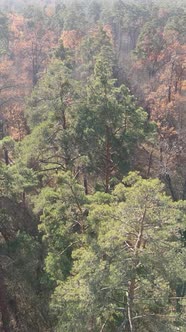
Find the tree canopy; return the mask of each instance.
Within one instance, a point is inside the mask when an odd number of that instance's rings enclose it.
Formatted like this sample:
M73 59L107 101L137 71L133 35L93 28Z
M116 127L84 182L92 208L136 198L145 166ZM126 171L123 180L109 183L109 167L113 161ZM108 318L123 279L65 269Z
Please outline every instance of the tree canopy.
M186 238L186 209L185 92L185 1L180 0L173 3L167 1L123 0L56 1L2 0L0 15L0 331L5 332L163 332L184 332L186 328L186 262L185 258Z

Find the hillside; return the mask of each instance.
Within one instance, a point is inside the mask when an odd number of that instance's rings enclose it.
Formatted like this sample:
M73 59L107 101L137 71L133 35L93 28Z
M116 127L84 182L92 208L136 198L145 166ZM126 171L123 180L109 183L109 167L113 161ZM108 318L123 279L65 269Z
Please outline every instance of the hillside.
M51 1L1 0L0 21L0 177L1 185L0 208L0 332L88 332L173 332L186 330L186 268L185 264L186 230L186 69L186 2L182 0L170 4L167 0L111 1L102 0L76 1Z

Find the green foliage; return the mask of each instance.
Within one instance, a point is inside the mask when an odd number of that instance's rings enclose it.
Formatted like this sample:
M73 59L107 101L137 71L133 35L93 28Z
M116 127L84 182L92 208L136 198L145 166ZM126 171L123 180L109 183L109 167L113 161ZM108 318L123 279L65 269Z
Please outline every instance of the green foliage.
M113 78L113 68L114 64L107 47L104 47L96 58L94 69L94 73L91 77L84 98L85 100L79 110L77 124L77 132L80 148L80 154L85 154L89 157L89 162L87 166L89 170L95 172L103 178L109 176L109 183L113 174L117 174L117 170L122 175L129 168L130 162L130 156L135 145L143 139L144 135L144 125L147 115L142 108L138 108L134 98L130 93L129 89L124 85L117 86L117 80Z
M6 53L7 53L8 49L9 32L8 31L8 19L1 11L0 13L0 56L1 56Z
M177 34L176 35L179 41L183 44L185 43L186 29L186 16L185 12L181 9L180 9L176 11L174 15L173 15L169 18L165 27L165 30L168 31L172 31Z
M47 120L58 120L59 116L63 114L63 109L68 106L64 103L67 102L67 98L70 97L70 93L72 90L72 83L71 74L70 70L66 67L62 61L55 59L51 64L49 68L47 73L39 83L36 89L33 91L31 99L27 102L29 107L27 112L28 122L31 128L32 128L43 122Z
M73 159L77 157L76 146L76 138L74 130L75 120L75 114L73 111L73 107L74 91L73 82L69 68L65 66L63 62L59 60L54 60L49 68L48 72L40 82L38 86L33 93L31 98L29 101L29 107L27 112L28 118L28 122L33 130L31 134L23 142L20 146L20 152L23 156L26 163L35 169L54 169L54 171L59 168L64 169L71 168Z
M112 196L96 193L95 197L90 197L89 214L87 220L87 228L85 240L81 247L72 252L73 264L70 276L64 281L59 282L54 293L52 304L54 310L58 313L59 321L59 330L70 331L100 331L103 327L108 331L119 330L129 330L130 322L137 331L158 331L162 326L164 331L176 331L176 321L182 317L175 312L175 290L172 286L178 279L185 280L185 249L180 246L178 230L180 226L180 222L185 224L185 217L179 208L164 194L162 184L157 180L144 180L136 174L131 173L129 177L123 180L127 186L121 184L117 186ZM103 198L100 201L100 194Z
M145 58L151 55L154 56L158 53L163 49L163 36L162 36L160 20L153 20L155 21L148 22L145 24L143 29L139 37L137 47L137 52L140 57Z
M109 37L104 29L103 25L99 24L97 28L97 31L95 31L95 34L86 36L82 40L78 49L78 53L81 59L82 64L80 65L79 70L81 76L81 80L87 82L87 80L94 71L94 68L97 56L103 51L106 55L108 60L109 58L112 63L113 68L116 72L117 70L116 57L114 53L110 37Z
M11 54L11 62L16 64L17 48L22 42L22 25L36 40L36 47L33 55L33 82L35 87L27 101L25 116L31 132L20 142L16 143L11 137L2 135L0 149L0 330L5 320L9 330L21 331L128 332L185 332L186 257L186 239L185 201L173 202L164 190L164 185L157 179L143 179L138 172L130 172L134 167L135 152L144 143L154 147L159 126L150 121L150 104L157 101L154 89L144 101L141 97L139 104L146 104L149 114L140 107L134 95L136 86L129 78L136 66L136 75L144 62L150 78L169 63L174 45L176 52L183 47L185 39L185 17L182 0L166 9L165 2L159 5L158 0L145 2L125 1L57 1L53 7L49 0L44 8L34 4L23 9L20 0L18 6L24 14L22 23L16 22L14 34L9 35L7 16L0 12L0 56L8 57L9 37L15 54ZM50 39L50 34L60 41L53 53L45 71L39 79L38 72L40 66L48 56L43 50ZM64 31L67 36L80 36L67 50L60 38ZM179 75L175 90L180 86L184 69L176 60L174 65ZM167 66L167 81L172 80L172 88L176 79ZM24 80L30 79L30 73L24 71L25 63L21 72ZM150 169L152 160L159 151L155 150L148 159ZM131 50L138 57L136 64L131 56ZM0 127L5 126L3 114ZM2 302L8 314L2 312ZM1 93L9 94L2 86ZM164 80L160 71L159 79ZM0 80L5 78L0 73ZM173 102L178 103L177 97Z
M64 170L80 168L93 174L97 173L98 182L100 182L100 177L104 179L105 190L108 191L112 177L122 176L130 164L130 156L135 145L141 141L144 137L144 126L147 116L143 109L137 106L134 98L127 87L122 84L119 87L114 75L116 67L116 62L110 42L103 29L100 29L97 41L92 38L92 51L94 55L93 67L93 71L88 80L88 84L86 89L82 89L82 84L72 79L71 70L65 65L66 57L64 54L64 60L54 60L50 66L47 73L39 83L36 89L35 89L29 102L28 115L28 122L33 129L31 135L26 138L21 145L21 152L27 165L32 167L41 171L54 170L60 169Z
M86 199L83 188L75 181L70 173L59 173L56 177L56 189L48 188L47 187L43 188L36 201L35 206L36 212L40 212L40 217L41 223L39 227L40 231L43 233L43 239L46 246L47 253L46 260L46 270L52 279L58 282L58 280L62 280L67 277L70 271L72 262L71 257L71 253L74 246L76 247L81 240L78 234L83 233L84 223L84 210L82 206L86 201Z
M72 5L68 7L66 6L64 13L64 30L79 30L83 32L87 22L86 23L86 18L83 4L80 2L76 2L74 1Z
M1 299L4 303L8 303L7 310L12 310L11 318L14 323L19 330L30 329L32 330L43 329L47 326L45 315L47 312L47 303L44 303L42 297L38 297L38 293L41 289L40 278L40 274L42 262L41 253L41 244L36 236L37 230L36 222L34 218L23 205L19 201L19 187L15 186L16 180L20 182L20 175L18 179L15 170L11 173L9 168L1 167L1 171L0 224L0 247L1 255L0 259L1 279L0 287L2 293L2 279L4 282L4 292ZM7 326L11 326L11 320L7 322ZM31 182L31 174L29 169L29 179ZM25 177L24 173L21 178Z

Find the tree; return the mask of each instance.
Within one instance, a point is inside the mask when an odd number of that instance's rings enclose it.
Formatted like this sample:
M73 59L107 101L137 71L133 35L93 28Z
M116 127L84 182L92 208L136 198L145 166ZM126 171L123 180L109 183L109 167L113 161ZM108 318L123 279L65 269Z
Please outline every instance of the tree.
M106 193L110 187L110 183L112 176L117 176L118 171L120 175L124 173L124 169L129 168L130 158L134 145L142 139L144 131L144 124L146 119L146 115L142 108L137 108L134 98L130 93L129 89L124 85L117 86L117 81L113 75L113 55L110 47L103 47L100 53L96 58L94 69L94 73L91 77L89 81L84 100L78 111L77 132L79 138L80 154L88 156L88 169L98 175L103 181Z
M72 260L71 255L72 251L81 241L80 234L83 234L84 230L84 221L86 217L86 211L83 206L87 200L84 192L84 188L80 185L79 185L70 172L59 172L53 181L55 180L55 187L51 188L46 186L41 191L37 198L35 198L35 212L40 215L41 224L39 225L39 229L43 236L43 240L46 250L45 257L46 271L51 279L56 283L59 280L65 280L69 275L71 268Z
M105 53L108 52L107 57L108 58L110 58L111 64L112 62L114 72L117 72L118 68L117 67L116 59L113 48L112 41L112 34L110 27L103 25L100 24L88 32L90 33L84 37L78 48L78 53L80 60L77 64L79 65L78 70L81 80L86 82L87 84L87 79L93 74L95 65L96 59L104 48L105 48Z
M76 149L76 145L73 120L75 116L72 106L74 95L73 80L71 76L71 72L69 68L65 66L61 60L54 60L48 69L48 73L42 79L33 93L29 102L29 107L27 113L30 126L33 130L31 134L27 137L23 143L23 149L25 149L25 157L28 158L27 163L36 167L39 169L48 169L53 168L54 172L59 168L64 170L71 169L73 165L73 160L79 157ZM31 143L28 149L27 138ZM37 144L37 154L34 152Z
M85 26L87 26L87 22L85 14L84 9L83 3L73 1L68 8L67 5L64 11L64 30L78 30L84 32Z
M52 305L59 318L58 330L73 331L134 331L176 331L177 326L184 328L184 310L177 312L177 302L182 303L181 297L176 297L176 286L182 279L182 285L185 280L185 249L180 243L179 229L186 226L184 214L185 208L185 203L173 203L169 197L163 192L163 186L157 179L145 180L135 173L130 173L115 189L111 195L98 192L94 195L89 197L87 228L83 243L80 243L78 248L72 252L73 266L69 277L64 281L59 281L53 296Z
M9 41L8 22L8 19L1 11L0 14L0 58L3 54L7 53L8 49Z
M41 251L42 247L37 234L37 226L36 219L33 215L27 208L20 198L20 189L23 190L22 185L26 189L25 185L31 177L31 171L28 169L29 175L25 176L23 168L19 172L13 167L8 167L0 163L0 182L1 186L0 197L0 284L0 324L2 331L10 332L16 330L22 331L27 330L38 330L47 328L48 324L46 321L45 313L47 312L46 297L45 298L45 305L40 294L42 287L40 268L42 263ZM28 185L33 186L33 182Z
M92 0L88 5L88 9L89 23L91 20L93 24L97 23L97 21L99 21L101 14L102 9L102 5L101 3L94 0Z
M50 20L44 11L40 7L36 6L28 6L27 10L24 16L25 18L25 29L26 31L25 38L27 50L27 58L30 58L30 71L32 82L32 86L34 87L38 81L39 75L44 69L51 51L58 42L58 38L55 37L55 34L50 27Z
M184 14L182 15L183 10L180 10L179 6L174 8L158 7L156 5L156 10L152 12L153 19L147 21L140 33L137 44L138 56L138 60L134 63L133 70L134 75L132 79L132 85L138 95L143 101L144 108L148 111L149 118L157 123L158 138L155 142L154 147L146 145L149 155L149 160L151 160L151 174L158 176L166 182L167 191L172 195L173 199L179 199L183 197L185 178L184 173L178 165L184 164L184 154L182 144L185 135L183 131L184 125L183 105L184 85L184 51L183 40L184 28L181 28L176 17L180 17L180 21L184 22ZM140 157L145 160L145 154ZM154 151L152 156L152 150Z

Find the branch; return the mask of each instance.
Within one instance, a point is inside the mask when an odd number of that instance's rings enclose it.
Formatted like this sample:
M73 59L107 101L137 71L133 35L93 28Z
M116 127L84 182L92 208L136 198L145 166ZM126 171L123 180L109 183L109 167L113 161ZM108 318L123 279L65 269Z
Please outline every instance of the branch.
M107 321L107 319L101 328L100 332L104 332L103 331L106 325Z
M58 168L63 168L65 171L66 169L63 164L62 164L58 162L47 161L43 160L39 160L39 162L46 164L51 164L61 166Z
M69 245L60 253L59 254L59 255L63 255L63 253L75 244L80 242L81 241L76 241L74 242Z
M144 222L146 214L146 207L145 207L142 218L141 219L141 223L140 232L139 232L137 241L135 245L135 254L137 253L137 249L139 249L141 245L143 234L144 226Z
M38 170L37 173L45 172L48 171L52 171L52 170L57 171L62 168L60 167L54 167L52 168L45 169L41 170Z
M127 291L127 307L128 311L127 309L128 315L128 319L130 328L130 332L133 332L133 328L132 319L133 319L132 316L132 302L133 298L131 298L131 296L130 292L128 293ZM133 285L132 281L131 284L132 285Z

